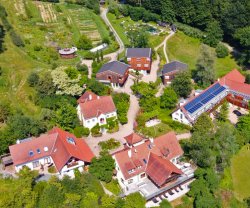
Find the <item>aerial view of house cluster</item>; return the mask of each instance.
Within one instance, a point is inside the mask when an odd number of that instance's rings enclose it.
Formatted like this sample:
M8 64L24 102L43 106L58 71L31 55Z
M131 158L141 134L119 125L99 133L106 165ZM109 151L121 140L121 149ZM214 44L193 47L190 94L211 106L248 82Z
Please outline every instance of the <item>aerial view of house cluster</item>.
M0 208L38 208L150 208L246 208L250 207L250 32L250 4L247 0L199 1L177 0L0 0Z

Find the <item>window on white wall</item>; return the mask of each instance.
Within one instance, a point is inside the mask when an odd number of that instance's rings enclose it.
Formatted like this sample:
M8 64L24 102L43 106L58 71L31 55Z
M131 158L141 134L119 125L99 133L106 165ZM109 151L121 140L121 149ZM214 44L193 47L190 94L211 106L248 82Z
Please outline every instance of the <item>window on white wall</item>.
M128 185L129 184L133 183L133 179L129 179L128 181Z
M40 165L39 161L34 161L33 163L32 161L33 168L35 168L39 166Z

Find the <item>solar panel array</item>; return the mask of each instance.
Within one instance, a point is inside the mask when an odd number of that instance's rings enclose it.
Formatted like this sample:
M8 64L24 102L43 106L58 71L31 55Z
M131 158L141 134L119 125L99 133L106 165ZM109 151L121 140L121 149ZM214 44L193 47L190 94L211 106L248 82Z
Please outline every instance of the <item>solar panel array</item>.
M199 95L194 99L184 106L184 107L188 112L192 114L215 97L226 89L223 85L222 87L219 83L217 83L214 85L206 91Z

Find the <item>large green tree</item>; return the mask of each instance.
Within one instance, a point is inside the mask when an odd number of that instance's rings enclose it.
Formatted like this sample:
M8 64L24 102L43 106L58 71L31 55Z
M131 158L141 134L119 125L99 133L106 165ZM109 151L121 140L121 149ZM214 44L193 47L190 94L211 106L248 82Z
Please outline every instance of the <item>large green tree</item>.
M215 55L212 51L208 46L203 44L201 47L200 52L200 54L196 64L196 71L194 79L200 86L204 87L208 87L215 79L214 63L215 59Z
M178 73L174 79L171 84L171 86L174 90L178 96L186 98L189 96L192 90L192 86L191 77L190 73L186 71L185 71Z
M216 47L219 42L220 41L221 41L223 36L223 32L220 26L218 21L213 21L211 22L210 22L205 30L206 35L204 39L204 43L213 47Z
M109 182L112 180L113 171L115 167L114 160L107 152L102 152L99 158L96 158L96 157L92 159L91 164L89 170L89 172L95 176L100 180L102 181Z
M175 92L171 87L168 87L164 89L164 93L163 94L160 98L160 106L161 108L165 108L170 109L175 107L178 100L177 94Z
M138 192L134 193L133 193L127 196L126 199L125 203L124 208L144 208L146 203L146 201L144 197Z

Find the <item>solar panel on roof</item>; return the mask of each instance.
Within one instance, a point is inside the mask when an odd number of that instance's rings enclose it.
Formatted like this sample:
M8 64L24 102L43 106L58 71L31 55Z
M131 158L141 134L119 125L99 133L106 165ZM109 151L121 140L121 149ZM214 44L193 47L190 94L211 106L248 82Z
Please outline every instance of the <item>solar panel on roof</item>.
M216 83L216 84L209 88L208 90L204 91L194 99L185 105L184 107L188 112L192 114L193 113L199 109L201 107L207 103L211 100L217 95L225 89L226 88L222 86L218 83Z
M222 86L223 87L221 87L212 93L215 95L217 95L226 89L226 88Z
M203 104L199 103L197 104L193 107L188 110L191 114L200 108L202 105Z
M201 101L202 104L205 104L215 97L213 94L209 94L206 98Z

